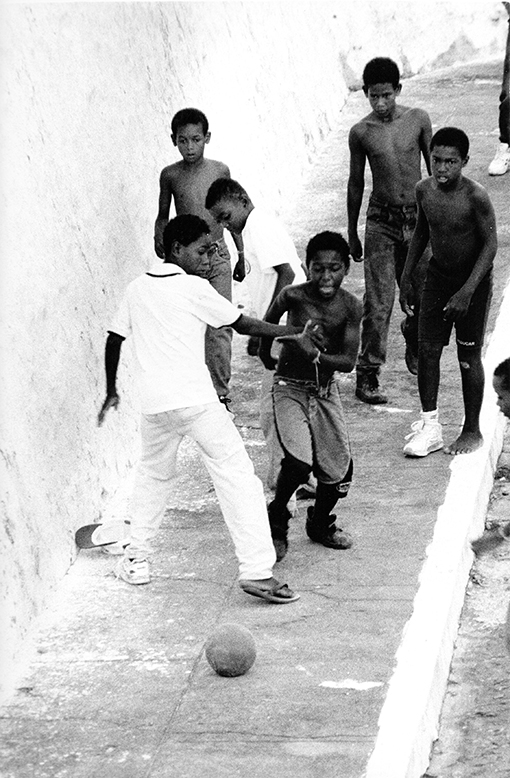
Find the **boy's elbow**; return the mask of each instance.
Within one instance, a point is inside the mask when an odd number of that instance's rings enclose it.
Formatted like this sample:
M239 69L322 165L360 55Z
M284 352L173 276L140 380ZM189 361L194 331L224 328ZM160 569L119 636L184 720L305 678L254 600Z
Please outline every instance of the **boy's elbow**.
M229 326L230 326L239 334L247 335L251 334L251 319L242 314L241 314L237 320Z

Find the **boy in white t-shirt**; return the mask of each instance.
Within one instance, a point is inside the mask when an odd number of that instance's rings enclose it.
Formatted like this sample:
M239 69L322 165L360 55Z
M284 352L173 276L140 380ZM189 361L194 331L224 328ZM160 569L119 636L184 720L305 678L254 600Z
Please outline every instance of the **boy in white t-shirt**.
M181 215L170 221L164 232L165 260L129 284L116 316L109 330L105 354L107 393L97 421L101 425L108 410L120 403L116 388L116 377L122 341L132 335L141 397L142 415L141 427L142 447L130 509L131 531L128 545L118 568L118 576L132 585L150 582L148 555L151 541L158 531L175 478L178 447L184 436L189 436L196 442L213 482L220 506L233 541L240 568L239 582L242 590L273 603L289 603L299 598L286 586L271 576L275 558L262 486L230 415L219 401L205 362L204 345L206 327L232 326L239 333L251 335L280 335L296 329L272 325L240 314L236 307L216 292L206 280L199 277L202 266L215 249L208 226L199 216Z
M285 286L306 282L306 275L292 240L281 221L264 209L254 205L244 188L235 180L224 177L213 182L208 191L205 204L215 221L233 234L242 235L247 273L244 282L247 287L256 317L263 318L272 303ZM270 489L275 488L283 453L275 430L271 390L272 382L268 373L263 380L260 413L260 424L265 438L269 461L267 484ZM258 343L249 353L257 354Z

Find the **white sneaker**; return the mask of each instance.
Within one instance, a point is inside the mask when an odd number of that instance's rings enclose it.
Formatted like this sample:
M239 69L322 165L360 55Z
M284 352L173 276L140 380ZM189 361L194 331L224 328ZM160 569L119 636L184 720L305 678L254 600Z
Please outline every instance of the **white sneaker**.
M119 561L115 571L116 575L127 583L135 585L147 584L151 580L149 563L147 559L140 560L134 559L130 559L125 555L122 560Z
M406 436L407 442L403 449L404 455L412 457L423 457L433 452L443 448L442 425L437 421L426 421L420 420L415 422L411 425L413 432Z
M510 169L510 146L506 143L500 143L499 147L494 158L489 165L488 170L489 175L497 176L505 174Z

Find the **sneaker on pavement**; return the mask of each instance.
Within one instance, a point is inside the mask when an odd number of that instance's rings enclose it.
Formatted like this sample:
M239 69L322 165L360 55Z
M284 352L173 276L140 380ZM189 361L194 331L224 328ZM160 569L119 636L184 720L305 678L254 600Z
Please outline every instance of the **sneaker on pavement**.
M424 457L433 452L443 448L442 425L437 421L426 421L420 420L415 422L411 426L413 431L405 437L407 442L403 448L403 452L406 456L415 457Z
M134 559L130 559L125 556L120 560L116 568L116 575L127 583L135 585L147 584L151 580L149 563L147 559L140 560Z
M489 175L496 176L505 174L510 168L510 146L506 143L500 143L500 144L494 158L489 165L488 170Z
M381 392L379 385L378 377L376 373L358 373L355 394L357 398L366 403L371 404L386 404L388 400L387 396Z

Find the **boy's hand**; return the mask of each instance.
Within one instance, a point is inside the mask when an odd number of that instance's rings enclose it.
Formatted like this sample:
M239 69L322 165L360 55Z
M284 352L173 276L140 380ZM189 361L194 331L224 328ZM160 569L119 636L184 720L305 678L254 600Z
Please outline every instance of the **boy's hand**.
M414 307L415 303L414 296L414 291L411 284L401 282L401 285L399 299L401 309L406 315L411 317L414 316Z
M319 345L322 341L318 324L314 324L310 318L307 322L302 332L298 334L286 335L277 337L276 340L280 342L284 342L296 347L302 352L305 357L312 361L317 357L317 353L319 349Z
M244 258L240 257L238 260L234 268L233 273L233 279L236 281L241 282L245 279L246 275L246 267Z
M109 409L114 407L116 410L120 402L120 399L117 393L113 393L115 394L107 395L105 400L98 415L97 425L101 426L104 420Z
M467 313L471 300L472 295L461 290L454 294L447 303L443 310L444 318L447 321L456 320L465 316Z
M154 244L155 252L160 259L165 259L165 255L163 243L161 239L157 236L155 236L154 239Z
M361 242L357 234L354 236L349 238L349 243L350 253L352 257L355 262L359 262L363 261L363 251Z

